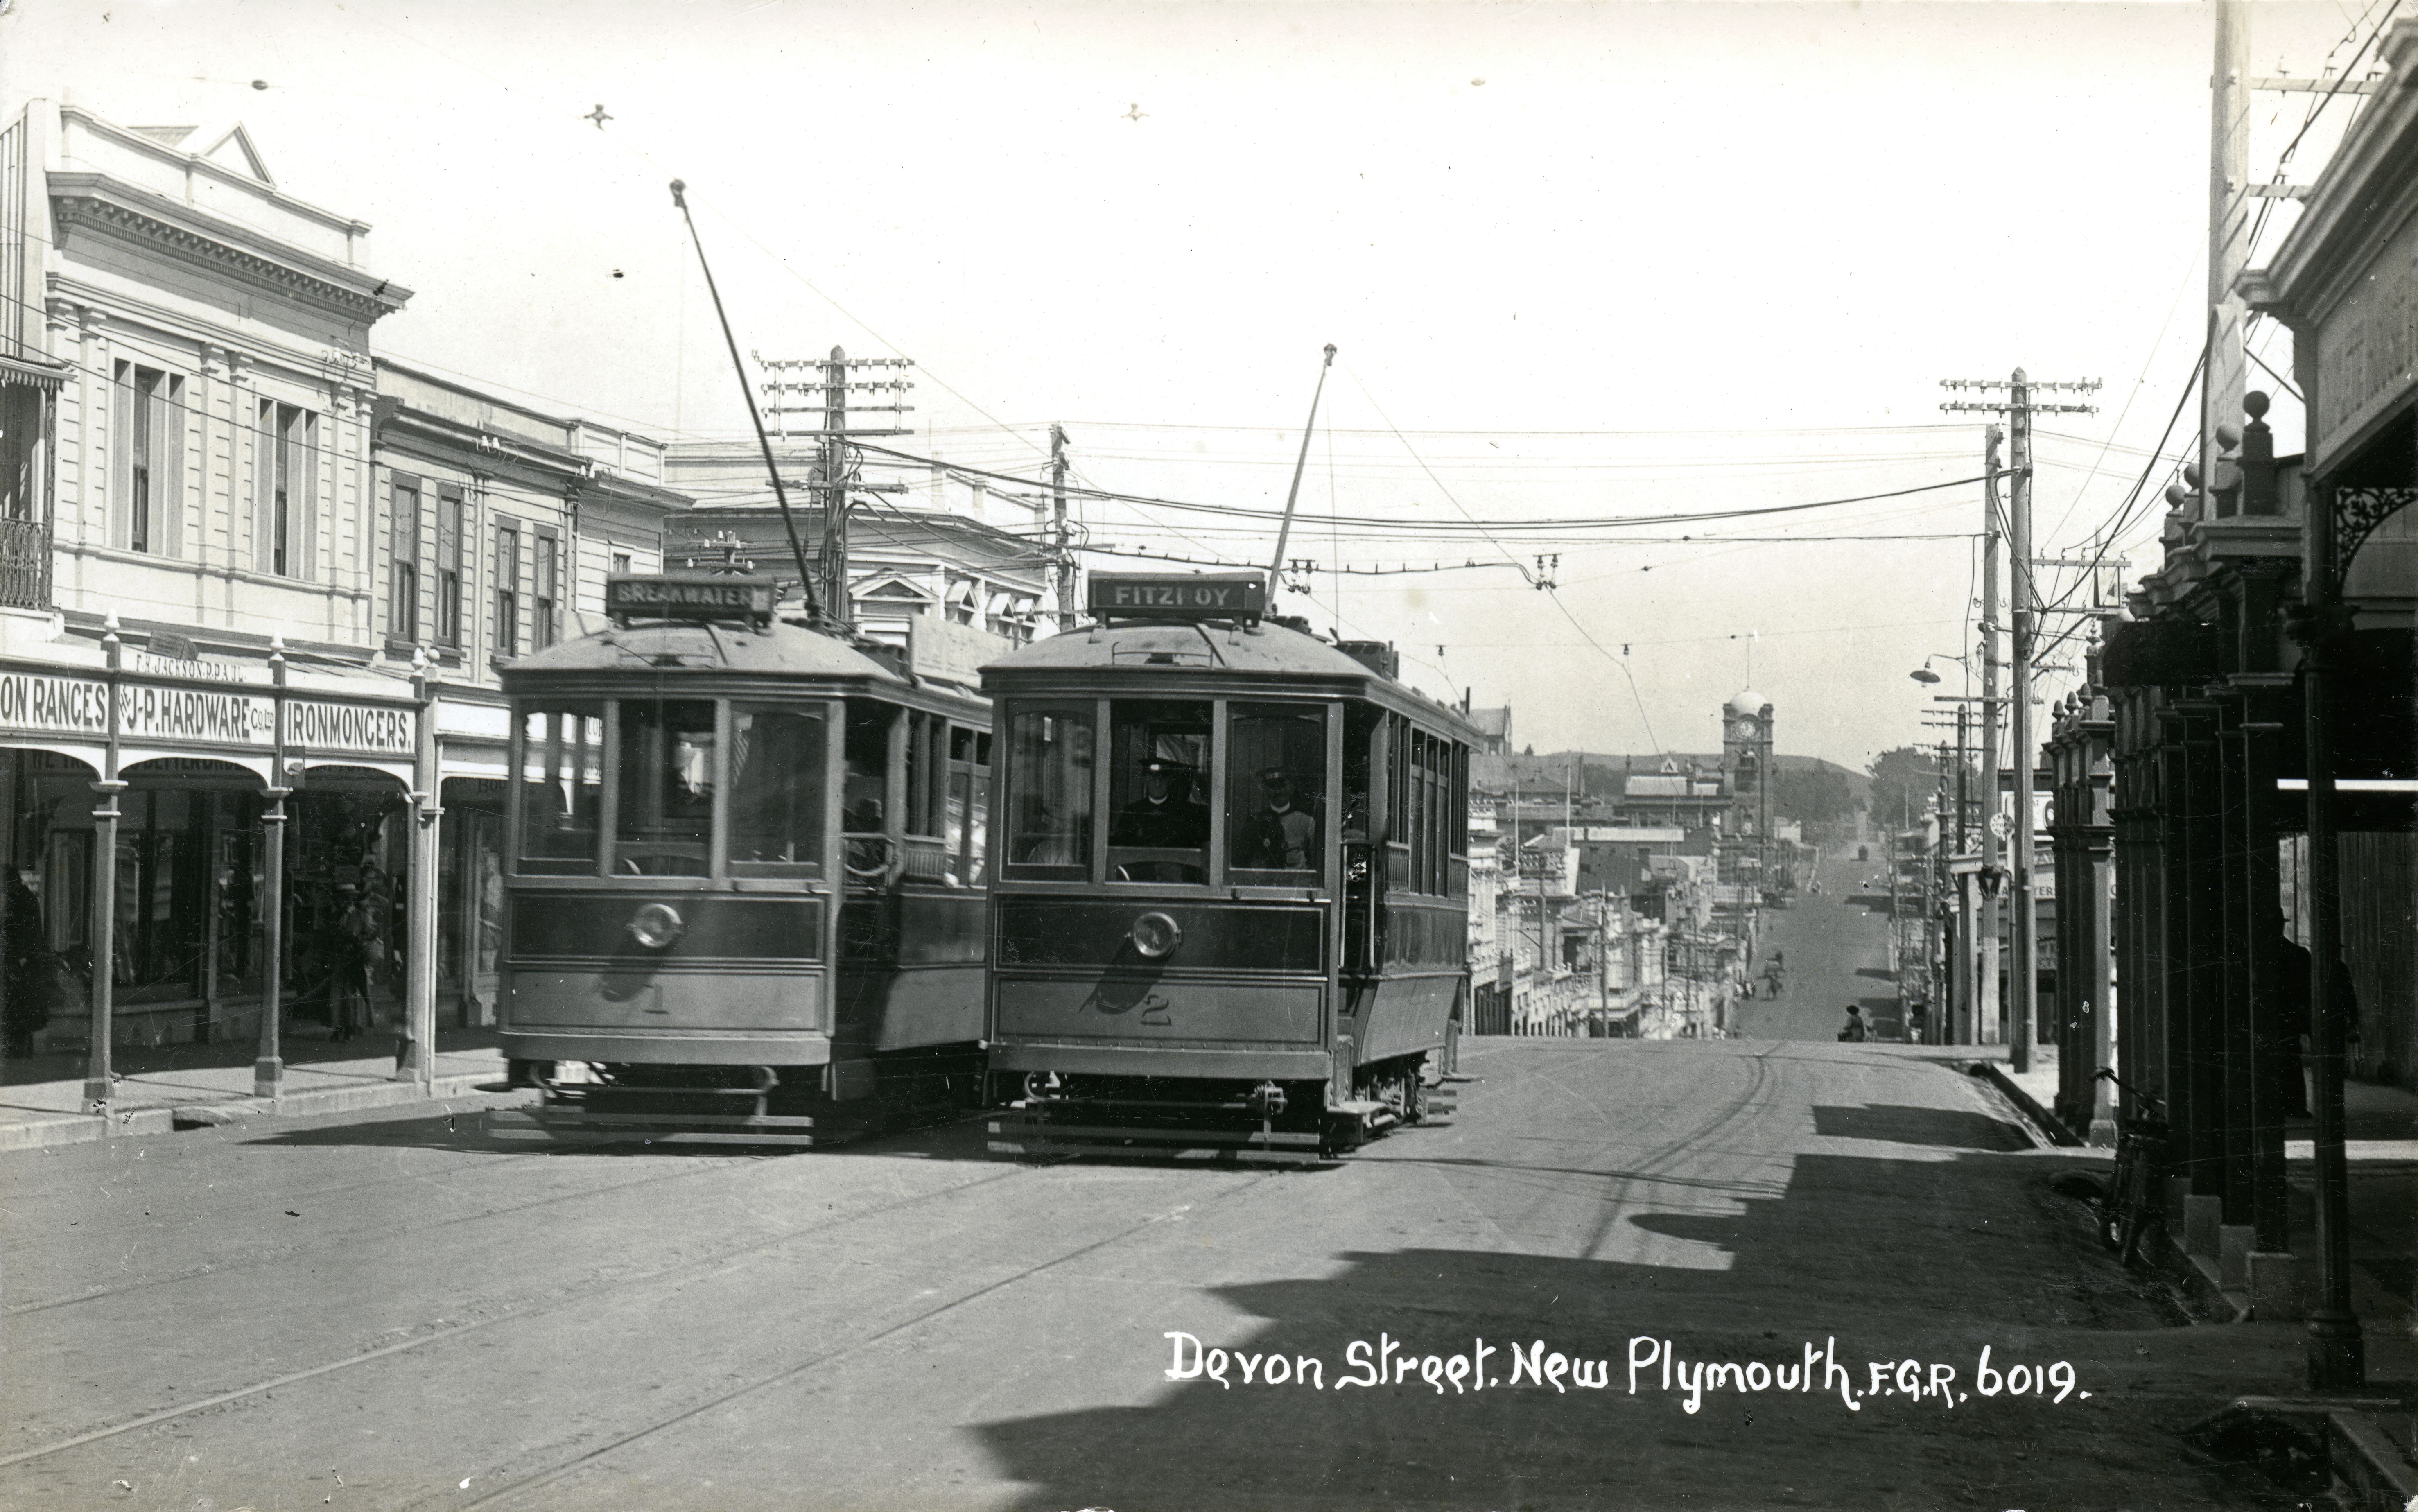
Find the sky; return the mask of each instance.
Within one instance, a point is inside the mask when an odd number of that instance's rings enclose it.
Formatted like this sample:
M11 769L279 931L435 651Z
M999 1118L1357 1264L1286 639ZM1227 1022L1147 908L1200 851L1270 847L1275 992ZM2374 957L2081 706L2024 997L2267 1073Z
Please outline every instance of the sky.
M2043 418L2034 503L2041 553L2154 566L2155 498L2188 441L2194 412L2155 450L2187 387L2205 320L2211 5L810 4L796 0L16 0L0 12L0 109L63 95L123 125L245 123L283 191L373 224L362 260L415 294L373 331L373 350L570 413L677 440L747 435L741 393L666 181L683 178L742 351L908 357L917 363L909 451L1034 478L1062 421L1078 483L1106 491L1263 512L1284 505L1325 343L1339 348L1311 435L1288 557L1313 564L1285 605L1347 635L1396 641L1423 690L1514 709L1514 740L1538 750L1716 750L1721 701L1750 683L1776 706L1778 750L1861 767L1879 750L1932 739L1930 694L1966 689L1975 612L1983 415L1941 413L1942 378L2100 379L2094 412ZM1088 500L1075 510L1094 568L1136 567L1138 555L1265 566L1275 546L1267 518ZM2308 76L2344 64L2400 0L2249 6L2253 72ZM2341 96L2302 132L2315 94L2256 95L2251 173L2309 182L2350 112ZM1716 512L1862 501L1655 527L1518 528L1514 523ZM2288 374L2288 334L2263 325L2252 349ZM2278 451L2299 449L2298 407L2278 397ZM1947 680L1935 690L1906 678L1927 656ZM2046 660L2079 668L2080 634ZM2261 254L2294 213L2279 201Z

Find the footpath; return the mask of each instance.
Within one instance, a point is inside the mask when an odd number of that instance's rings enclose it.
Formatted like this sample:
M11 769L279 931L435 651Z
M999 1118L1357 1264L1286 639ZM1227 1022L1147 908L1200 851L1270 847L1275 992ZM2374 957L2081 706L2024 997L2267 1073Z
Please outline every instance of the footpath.
M275 1100L253 1097L253 1048L250 1044L186 1045L114 1051L114 1097L107 1117L86 1110L82 1054L38 1056L12 1061L0 1082L0 1153L97 1140L115 1135L152 1134L274 1117L297 1117L372 1109L474 1093L480 1084L504 1080L507 1067L491 1031L439 1031L432 1083L398 1079L390 1036L338 1045L322 1038L298 1038L286 1044L283 1092ZM385 1054L360 1054L375 1045Z
M2332 1397L2302 1392L2240 1396L2193 1431L2195 1443L2220 1458L2255 1459L2284 1484L2323 1491L2331 1470L2335 1503L2364 1512L2418 1512L2418 1282L2413 1281L2413 1259L2418 1259L2418 1092L2353 1080L2345 1084L2351 1307L2364 1323L2367 1388ZM2294 1306L2276 1318L2262 1317L2219 1254L2191 1251L2171 1243L2161 1246L2161 1268L2201 1322L2212 1322L2249 1355L2265 1347L2288 1357L2306 1336ZM2026 1072L2012 1072L2005 1046L1963 1046L1960 1060L2026 1118L2042 1142L2112 1160L2113 1151L2085 1149L2089 1130L2069 1127L2051 1112L2059 1082L2056 1047L2035 1046ZM2315 1286L2316 1181L2312 1127L2304 1118L2286 1125L2286 1183L2291 1250L2303 1258L2298 1285L2303 1306Z

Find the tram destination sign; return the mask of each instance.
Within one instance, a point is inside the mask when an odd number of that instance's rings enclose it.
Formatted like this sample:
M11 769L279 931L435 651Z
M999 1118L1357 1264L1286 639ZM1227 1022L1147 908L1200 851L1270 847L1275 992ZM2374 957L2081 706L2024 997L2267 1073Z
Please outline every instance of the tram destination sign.
M1102 618L1183 620L1259 619L1265 609L1266 585L1262 573L1204 574L1095 574L1089 579L1088 608L1093 615Z
M705 623L734 619L765 619L773 614L776 586L771 578L701 572L651 574L617 574L607 578L605 599L606 614L617 619L636 618Z

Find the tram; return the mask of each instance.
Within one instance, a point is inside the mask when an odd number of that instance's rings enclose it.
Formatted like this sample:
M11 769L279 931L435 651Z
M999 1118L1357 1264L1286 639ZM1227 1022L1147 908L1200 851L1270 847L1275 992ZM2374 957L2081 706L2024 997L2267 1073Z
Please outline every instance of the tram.
M979 1106L991 723L983 698L917 679L890 647L844 639L774 612L773 582L736 574L615 575L607 584L608 629L519 658L501 672L512 721L500 987L501 1035L512 1084L542 1089L536 1107L492 1128L508 1137L598 1136L678 1142L810 1144L837 1141L911 1113Z
M1458 713L1400 683L1391 647L1315 637L1305 621L1264 619L1265 579L1255 573L1093 577L1090 628L1026 646L982 669L1003 742L1002 792L995 803L987 1023L994 1101L990 1150L1009 1155L1058 1153L1281 1164L1327 1159L1437 1107L1467 991L1467 780L1473 730Z

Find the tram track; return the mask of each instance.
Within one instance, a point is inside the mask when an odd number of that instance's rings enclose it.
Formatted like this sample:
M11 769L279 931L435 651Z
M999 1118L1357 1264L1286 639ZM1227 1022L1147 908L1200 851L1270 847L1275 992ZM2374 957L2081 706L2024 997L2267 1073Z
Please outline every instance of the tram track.
M682 1180L761 1163L767 1156L724 1157L698 1166L514 1204L416 1223L398 1224L266 1249L225 1263L200 1263L174 1272L113 1286L98 1288L56 1297L16 1303L0 1309L0 1318L14 1318L116 1297L190 1280L233 1275L329 1249L415 1235L593 1198L605 1198L665 1182ZM513 1166L559 1157L551 1153L513 1157L506 1163ZM419 1181L424 1178L402 1177L372 1185ZM276 1200L298 1200L290 1194ZM597 1153L607 1153L612 1147L598 1147ZM501 1168L486 1167L482 1175Z
M1203 1200L1188 1201L1156 1212L1112 1233L1039 1261L916 1313L865 1336L824 1350L771 1374L735 1387L617 1436L558 1465L489 1490L470 1500L451 1504L467 1508L493 1506L559 1483L604 1459L654 1436L795 1380L819 1367L841 1361L1067 1263L1099 1252L1181 1215L1262 1189L1292 1173L1276 1170L1244 1176L1225 1190Z
M411 1336L155 1411L0 1457L1 1470L261 1396L289 1386L501 1325L546 1317L616 1291L698 1272L977 1189L1036 1175L1064 1162L1053 1160L991 1171L975 1178L745 1243L722 1245L652 1268L569 1284L540 1299L503 1305L490 1315L451 1323L441 1318L416 1325Z

